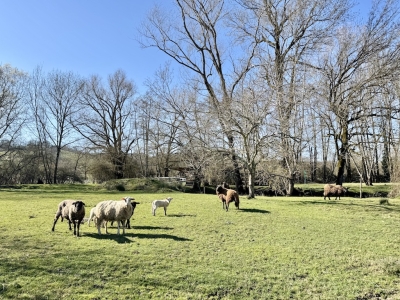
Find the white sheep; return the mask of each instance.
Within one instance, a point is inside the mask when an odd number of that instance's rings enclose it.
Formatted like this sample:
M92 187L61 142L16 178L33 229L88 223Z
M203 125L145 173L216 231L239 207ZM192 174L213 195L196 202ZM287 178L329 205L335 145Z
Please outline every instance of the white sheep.
M94 216L96 219L96 225L98 230L98 234L101 234L100 227L104 222L105 225L106 233L108 233L107 226L107 221L117 221L118 227L117 235L121 234L120 233L120 223L122 224L123 234L125 234L125 230L124 221L129 219L132 215L133 210L131 202L135 198L128 197L124 197L122 201L109 200L103 201L97 204L94 211Z
M93 207L90 212L89 217L87 220L87 223L90 228L90 221L93 221L95 223L95 227L97 223L97 217L96 219L95 213L96 207ZM103 222L102 226L103 228L105 227Z
M75 224L74 225L74 235L78 237L79 235L79 231L80 225L85 215L85 203L79 200L65 200L59 203L58 207L53 223L52 231L55 231L55 226L59 217L61 217L62 222L64 218L68 220L69 226L69 230L72 230L71 223Z
M131 200L132 210L132 216L133 216L135 209L138 204L140 204L140 202L132 201ZM131 229L130 223L130 219L129 217L126 221L125 225L127 226L124 226L128 229ZM112 220L111 225L113 225L113 221ZM121 199L124 200L124 199L125 198Z
M95 215L95 211L96 207L93 207L90 211L89 217L87 223L90 228L90 221L94 221L95 222L95 226L97 222L95 221L97 221Z
M167 199L159 200L154 200L152 203L152 213L154 217L155 215L156 209L159 207L163 207L165 215L166 215L167 208L172 200L174 199L170 197L165 198Z

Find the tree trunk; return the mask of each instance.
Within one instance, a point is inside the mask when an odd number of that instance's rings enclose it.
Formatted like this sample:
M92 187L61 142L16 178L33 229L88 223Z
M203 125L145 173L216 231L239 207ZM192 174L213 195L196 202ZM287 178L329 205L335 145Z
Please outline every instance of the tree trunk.
M235 155L235 150L232 136L228 136L229 145L228 145L231 152L232 153L231 158L233 164L234 170L234 178L236 187L236 191L240 194L243 194L244 190L243 186L243 182L242 177L240 173L240 169L236 154Z
M347 123L345 123L342 128L342 132L340 137L341 145L338 155L338 164L337 162L338 169L336 183L338 185L342 185L344 181L344 172L346 167L347 161L348 141L348 132Z
M251 167L249 168L248 183L248 187L249 189L248 194L248 198L251 199L255 198L255 186L254 182L255 178L255 168Z
M288 178L288 184L287 195L293 195L294 190L295 180L294 174L291 174L291 176L292 177Z

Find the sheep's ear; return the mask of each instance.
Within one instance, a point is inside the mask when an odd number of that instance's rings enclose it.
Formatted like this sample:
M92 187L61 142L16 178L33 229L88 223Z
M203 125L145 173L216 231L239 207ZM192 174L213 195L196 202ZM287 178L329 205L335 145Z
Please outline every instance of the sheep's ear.
M73 202L72 205L74 205L78 202Z
M83 202L81 203L85 206L87 205Z

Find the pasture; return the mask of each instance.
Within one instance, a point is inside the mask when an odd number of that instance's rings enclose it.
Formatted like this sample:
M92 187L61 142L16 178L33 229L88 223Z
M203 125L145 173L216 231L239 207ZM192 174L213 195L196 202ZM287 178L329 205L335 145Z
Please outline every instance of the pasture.
M339 201L324 201L322 197L258 197L252 200L241 197L240 210L231 205L229 212L225 212L217 196L171 192L152 194L133 192L109 192L84 186L80 188L64 186L46 187L41 188L0 189L0 299L359 299L400 299L400 199L390 199L388 205L381 205L379 198L360 199L344 197ZM58 221L54 232L50 232L58 202L67 199L82 199L86 204L86 217L92 207L100 201L110 199L118 200L123 196L133 196L139 203L131 221L132 229L127 229L125 236L117 236L116 224L108 229L111 234L98 236L95 226L81 225L81 238L75 238L68 228L68 223ZM165 216L162 209L158 209L156 216L151 216L151 202L168 196L174 197Z

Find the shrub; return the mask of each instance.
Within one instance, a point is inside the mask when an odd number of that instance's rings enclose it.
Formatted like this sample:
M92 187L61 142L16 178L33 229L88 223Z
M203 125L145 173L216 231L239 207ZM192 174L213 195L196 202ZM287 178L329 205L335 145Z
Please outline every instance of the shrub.
M121 191L125 191L125 186L122 184L118 184L115 186L116 190Z

